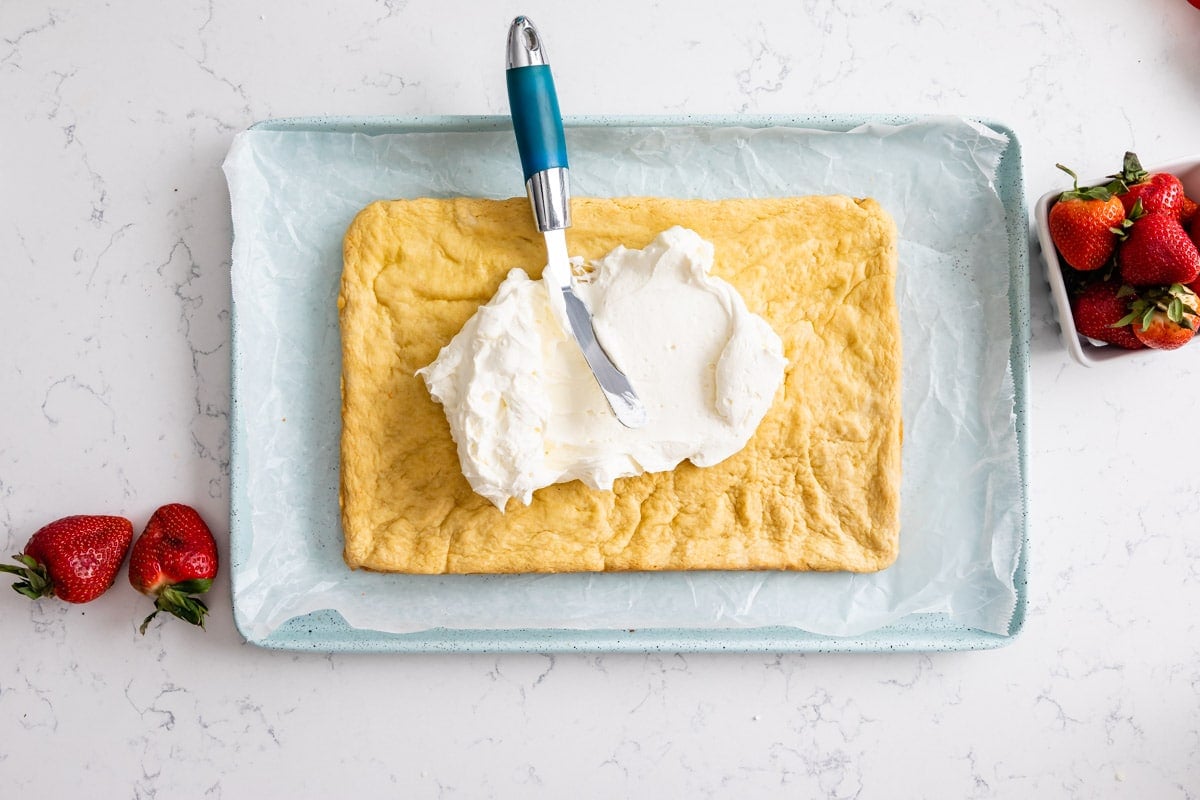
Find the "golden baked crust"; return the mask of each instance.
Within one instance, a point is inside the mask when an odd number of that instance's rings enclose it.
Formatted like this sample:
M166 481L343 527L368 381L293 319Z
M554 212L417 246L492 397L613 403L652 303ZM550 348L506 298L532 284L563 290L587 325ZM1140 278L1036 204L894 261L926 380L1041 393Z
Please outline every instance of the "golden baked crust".
M415 371L431 362L481 304L487 303L510 269L520 265L536 279L546 256L524 197L503 201L465 199L376 202L359 213L345 236L340 312L343 354L343 415L341 493L346 562L350 567L409 573L485 573L704 569L879 570L893 563L898 547L901 436L899 316L895 300L896 238L893 220L872 200L822 197L709 201L635 198L573 200L573 227L567 231L571 254L597 259L619 244L639 249L672 224L691 228L715 245L714 273L738 287L750 309L766 318L782 339L788 363L783 386L756 433L741 453L704 470L685 462L674 471L618 480L612 492L591 490L578 481L541 488L528 508L513 499L503 514L472 490L462 474L446 418Z

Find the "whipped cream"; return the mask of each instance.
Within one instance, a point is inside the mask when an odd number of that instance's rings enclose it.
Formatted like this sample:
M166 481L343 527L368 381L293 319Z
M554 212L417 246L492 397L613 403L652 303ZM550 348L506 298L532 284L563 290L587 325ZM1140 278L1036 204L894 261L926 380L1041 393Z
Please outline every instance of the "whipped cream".
M555 320L546 284L531 280L523 269L512 269L492 299L479 309L432 363L419 371L434 399L442 404L457 446L462 471L474 490L503 510L510 497L529 504L535 489L576 479L595 489L609 490L617 478L670 470L686 459L701 467L715 465L743 448L769 408L784 376L782 342L764 319L750 312L734 286L710 275L714 247L691 230L673 226L641 251L619 247L587 268L575 258L576 291L592 311L597 340L631 382L645 406L650 421L640 429L627 429L616 420L575 342Z

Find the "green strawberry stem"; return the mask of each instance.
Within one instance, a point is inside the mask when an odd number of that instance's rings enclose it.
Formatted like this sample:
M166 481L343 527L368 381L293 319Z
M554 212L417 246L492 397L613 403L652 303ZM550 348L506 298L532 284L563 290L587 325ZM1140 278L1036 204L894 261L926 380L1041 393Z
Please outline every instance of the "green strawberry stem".
M146 617L139 628L140 633L144 635L149 624L160 611L167 612L203 629L208 608L202 600L190 595L203 593L211 589L212 579L197 579L167 586L160 590L155 602L155 611Z
M1145 211L1140 196L1135 201L1129 212L1125 221L1122 226L1124 228L1131 227L1135 221L1145 216Z
M1128 185L1133 185L1144 181L1150 174L1143 168L1137 155L1131 151L1127 151L1124 155L1122 169L1120 176Z
M1196 315L1197 311L1190 302L1192 293L1180 284L1173 284L1165 289L1151 289L1145 295L1134 300L1130 305L1130 313L1109 327L1116 328L1131 324L1140 320L1142 332L1147 330L1151 323L1156 312L1164 312L1170 321L1188 330L1194 329L1191 317ZM1125 286L1118 293L1118 297L1133 295L1132 289L1124 296Z
M1136 154L1130 151L1125 152L1121 172L1108 176L1113 179L1106 187L1114 194L1122 194L1129 191L1130 187L1145 180L1150 175L1142 166Z
M46 567L32 557L24 554L16 554L12 557L24 566L19 567L7 564L0 564L0 572L17 575L23 579L13 584L12 588L19 593L31 599L38 599L42 597L54 595L54 588L51 582Z
M1106 201L1113 195L1108 186L1102 185L1080 188L1077 174L1066 166L1056 163L1056 167L1068 174L1073 179L1073 188L1062 193L1059 198L1060 201L1075 200L1097 200Z
M178 592L185 594L202 594L206 592L212 587L213 579L193 579L195 580L184 581L171 585L170 588Z

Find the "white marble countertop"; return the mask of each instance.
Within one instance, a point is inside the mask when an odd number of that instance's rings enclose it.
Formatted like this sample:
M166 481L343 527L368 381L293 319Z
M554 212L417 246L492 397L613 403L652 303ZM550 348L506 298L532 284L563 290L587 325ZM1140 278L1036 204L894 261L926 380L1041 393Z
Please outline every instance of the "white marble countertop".
M1191 465L1199 448L1200 347L1086 369L1067 360L1033 262L1031 590L1026 630L1008 648L980 653L873 655L604 655L340 656L270 652L245 644L232 625L227 571L209 596L214 615L206 633L169 619L137 635L149 603L124 582L86 607L0 594L0 794L64 797L85 785L95 797L403 796L450 797L788 796L850 798L1191 798L1200 794L1200 628L1200 473ZM1028 202L1063 183L1056 160L1088 176L1114 171L1127 148L1152 165L1200 152L1200 13L1182 0L1124 3L1071 0L993 4L900 1L883 4L662 2L646 4L348 2L336 4L237 2L53 4L29 0L0 6L0 373L0 540L14 553L38 526L66 513L124 513L139 527L159 503L191 502L213 523L226 554L229 495L229 205L220 163L235 133L261 118L298 115L507 113L500 64L509 19L527 12L551 39L557 83L573 114L941 112L1000 119L1023 141Z

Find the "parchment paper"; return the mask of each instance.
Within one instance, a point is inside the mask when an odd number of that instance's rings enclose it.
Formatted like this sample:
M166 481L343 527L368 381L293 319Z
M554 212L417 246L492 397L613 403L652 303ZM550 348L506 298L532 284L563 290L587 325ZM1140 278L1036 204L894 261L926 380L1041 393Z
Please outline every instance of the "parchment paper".
M332 608L356 628L402 633L433 628L691 628L789 625L828 635L858 635L916 612L944 612L955 623L1006 635L1016 599L1013 577L1020 549L1022 504L1010 363L1009 264L1003 207L992 183L1006 137L977 123L947 117L902 125L872 125L837 133L797 128L569 128L567 135L574 195L646 195L711 198L835 193L875 197L895 218L900 231L898 296L902 318L904 436L900 557L894 566L874 575L756 572L577 574L534 576L403 576L350 571L343 563L338 501L340 344L336 308L343 234L356 212L375 199L465 195L501 198L524 194L511 131L385 134L251 130L238 135L224 164L232 198L235 426L233 575L236 613L244 630L263 637L290 617Z

